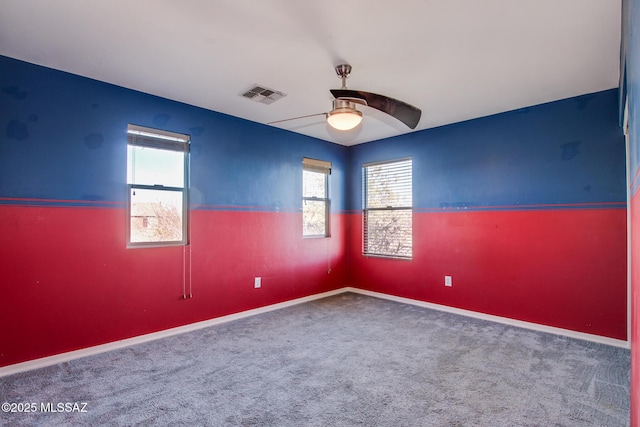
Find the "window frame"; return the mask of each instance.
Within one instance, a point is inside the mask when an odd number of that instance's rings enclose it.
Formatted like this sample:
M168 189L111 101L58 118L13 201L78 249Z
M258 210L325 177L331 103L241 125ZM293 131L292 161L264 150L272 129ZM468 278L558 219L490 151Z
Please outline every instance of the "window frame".
M303 169L302 194L302 224L303 222L302 232L303 238L324 238L331 237L330 222L330 205L331 205L329 177L331 174L331 162L304 157L303 160ZM320 202L324 202L325 221L324 226L324 233L318 234L305 234L304 221L305 223L304 210L304 205L306 201ZM306 196L304 192L304 171L324 174L325 197L323 198L315 196Z
M362 167L362 231L363 235L362 246L362 252L364 257L389 258L394 259L409 260L413 260L413 164L412 157L404 157L402 158L364 163ZM399 211L410 211L411 224L409 232L410 236L410 245L409 249L410 255L402 255L386 253L378 253L370 251L368 247L369 240L368 237L370 235L368 227L369 223L368 219L370 210L372 212ZM383 207L369 207L369 191L370 185L367 170L370 167L389 165L410 161L409 167L410 179L409 183L411 198L411 203L409 206L401 205L390 205Z
M129 147L143 147L183 153L183 187L167 186L160 184L137 184L130 182L127 175L126 244L127 248L146 248L176 246L184 246L189 244L188 234L189 226L189 189L190 136L186 134L182 134L158 129L129 124L127 130L127 173L130 166ZM177 240L131 242L132 208L132 192L137 189L144 190L174 192L180 192L182 196L182 215L181 233L182 239Z

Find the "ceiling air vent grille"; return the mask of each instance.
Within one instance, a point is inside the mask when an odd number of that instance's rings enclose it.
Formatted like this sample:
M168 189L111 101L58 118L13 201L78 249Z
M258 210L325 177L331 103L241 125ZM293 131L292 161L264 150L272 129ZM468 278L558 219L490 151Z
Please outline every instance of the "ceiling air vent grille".
M284 93L256 85L255 86L243 93L242 96L257 102L265 104L270 104L286 96Z

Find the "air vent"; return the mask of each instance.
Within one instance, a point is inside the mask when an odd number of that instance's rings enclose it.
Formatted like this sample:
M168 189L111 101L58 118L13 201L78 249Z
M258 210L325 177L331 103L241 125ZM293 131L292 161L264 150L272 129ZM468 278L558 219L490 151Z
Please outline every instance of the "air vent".
M270 104L287 95L284 93L256 85L250 89L242 94L242 96L257 102L265 104Z

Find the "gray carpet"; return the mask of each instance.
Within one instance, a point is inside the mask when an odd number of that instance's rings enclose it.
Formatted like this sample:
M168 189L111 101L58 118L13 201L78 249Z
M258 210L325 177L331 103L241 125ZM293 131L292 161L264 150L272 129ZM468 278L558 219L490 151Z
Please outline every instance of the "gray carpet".
M629 378L630 354L628 350L546 334L354 294L340 295L197 331L28 372L0 378L0 402L36 402L37 413L0 413L2 425L165 425L278 426L629 426ZM69 412L41 413L40 403L87 402L86 413Z

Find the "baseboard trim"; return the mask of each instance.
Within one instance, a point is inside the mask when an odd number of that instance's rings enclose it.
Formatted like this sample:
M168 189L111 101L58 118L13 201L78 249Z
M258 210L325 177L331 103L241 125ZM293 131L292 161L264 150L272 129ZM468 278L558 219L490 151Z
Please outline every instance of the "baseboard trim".
M348 287L296 299L211 319L165 330L117 341L41 358L6 366L0 368L0 377L41 368L126 347L201 329L273 311L316 300L347 292Z
M347 287L346 291L368 296L389 300L450 313L504 324L531 330L563 336L623 348L630 349L630 342L591 334L590 334L523 321L456 308L387 294L355 288Z
M504 324L537 331L623 348L630 349L630 343L626 341L584 333L491 315L387 294L351 287L344 287L338 289L279 303L173 328L130 338L46 357L10 365L0 368L0 377L37 369L130 346L189 332L261 314L344 293L349 292L455 314Z

